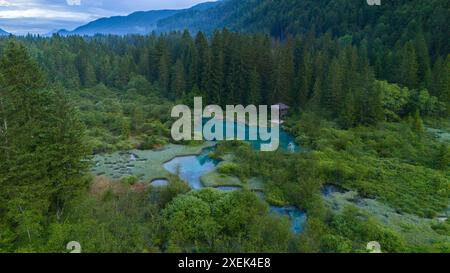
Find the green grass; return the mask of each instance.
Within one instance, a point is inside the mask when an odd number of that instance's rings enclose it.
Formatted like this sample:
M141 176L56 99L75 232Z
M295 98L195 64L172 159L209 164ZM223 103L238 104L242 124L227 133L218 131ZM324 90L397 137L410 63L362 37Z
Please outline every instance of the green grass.
M225 153L219 157L222 161L218 164L216 170L206 174L200 178L204 186L209 187L232 186L247 188L254 191L264 191L264 184L261 178L252 177L248 179L244 177L239 177L234 174L239 172L240 165L234 162L236 159L234 154L230 153ZM233 166L229 171L222 171L230 168L228 167ZM214 153L210 156L215 156L216 154Z
M365 211L375 218L380 223L386 227L395 231L402 235L412 251L418 252L429 251L436 251L439 245L450 244L450 233L437 232L434 227L441 224L438 219L426 219L413 214L403 213L399 213L393 208L377 200L364 198L360 197L356 192L351 191L344 193L333 193L328 197L325 198L325 204L333 211L337 213L341 212L347 206L355 206Z
M213 171L201 177L201 181L205 187L210 187L229 186L244 187L244 184L237 177L228 175L222 174L216 171Z
M95 155L93 160L95 165L91 171L96 175L103 175L118 180L124 177L132 176L136 176L142 181L151 181L160 178L169 178L170 173L164 169L163 164L178 156L195 155L200 154L203 149L212 146L212 143L206 142L205 144L193 146L168 144L161 149L155 150L132 150L125 152L117 152L109 154L105 154ZM133 154L137 156L137 161L130 161L130 154Z

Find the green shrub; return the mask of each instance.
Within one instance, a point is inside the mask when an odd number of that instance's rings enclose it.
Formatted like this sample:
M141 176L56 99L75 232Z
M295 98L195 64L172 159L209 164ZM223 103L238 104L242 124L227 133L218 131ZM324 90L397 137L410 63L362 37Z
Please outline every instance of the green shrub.
M143 150L147 150L152 149L166 145L168 143L166 138L160 136L152 135L150 136L148 136L144 137L144 139L139 145L138 149Z
M217 169L218 172L222 174L229 175L239 176L240 170L240 166L234 163L225 163L220 165L219 166Z
M128 185L132 185L136 184L139 180L139 178L135 176L127 176L129 177L125 177L121 179L121 183Z

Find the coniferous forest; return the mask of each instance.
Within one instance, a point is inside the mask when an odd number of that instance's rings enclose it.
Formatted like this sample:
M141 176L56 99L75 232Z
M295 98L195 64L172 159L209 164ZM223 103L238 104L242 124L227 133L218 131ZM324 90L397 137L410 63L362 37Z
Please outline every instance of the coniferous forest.
M269 252L334 253L367 252L367 242L379 241L383 252L450 252L450 28L450 3L444 0L422 1L387 1L379 7L368 6L364 1L321 0L317 1L240 1L228 0L206 11L180 13L159 22L160 31L142 35L102 35L4 36L0 38L0 252L68 252L66 246L69 241L79 241L85 252ZM177 156L189 155L207 144L201 141L174 142L170 136L172 106L179 104L193 105L193 97L203 97L204 104L233 105L270 105L282 102L291 107L282 128L294 138L301 152L259 152L245 142L231 141L219 142L207 157L221 161L213 172L202 177L203 189L193 191L179 173L168 173L160 165ZM150 153L145 172L110 176L101 165L116 164L112 155L127 155L131 150L133 156ZM290 217L272 213L272 207L296 207L307 215L300 232L292 232ZM156 188L151 181L164 177L168 185ZM240 190L221 191L216 186L239 186ZM125 161L129 170L135 166Z

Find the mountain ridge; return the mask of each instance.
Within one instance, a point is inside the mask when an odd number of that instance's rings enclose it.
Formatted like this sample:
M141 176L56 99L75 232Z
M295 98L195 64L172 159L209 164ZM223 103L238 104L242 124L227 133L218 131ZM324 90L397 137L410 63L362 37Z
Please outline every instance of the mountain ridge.
M56 32L57 33L64 36L69 35L85 35L90 36L98 34L126 35L129 34L139 34L143 35L148 34L154 31L158 31L157 24L159 20L170 17L178 13L188 11L202 11L214 7L221 1L215 2L207 2L201 3L190 8L177 10L169 9L142 11L137 11L125 16L119 16L103 17L76 28L72 31L61 30Z
M161 19L173 15L179 11L174 10L160 10L156 11L138 11L126 16L116 16L101 18L79 27L69 33L72 34L85 35L106 34L114 34L118 35L133 34L146 34L156 29L156 22Z
M0 28L0 36L5 36L10 35L10 33Z

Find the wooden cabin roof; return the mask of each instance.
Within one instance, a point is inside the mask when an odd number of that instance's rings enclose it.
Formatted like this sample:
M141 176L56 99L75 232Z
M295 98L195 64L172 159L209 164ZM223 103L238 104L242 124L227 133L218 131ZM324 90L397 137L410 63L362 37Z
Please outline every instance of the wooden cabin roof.
M278 105L280 110L288 110L290 107L287 105L283 103L278 103L275 105Z

